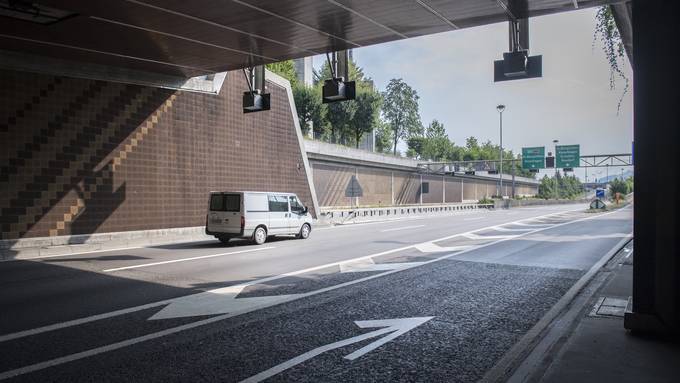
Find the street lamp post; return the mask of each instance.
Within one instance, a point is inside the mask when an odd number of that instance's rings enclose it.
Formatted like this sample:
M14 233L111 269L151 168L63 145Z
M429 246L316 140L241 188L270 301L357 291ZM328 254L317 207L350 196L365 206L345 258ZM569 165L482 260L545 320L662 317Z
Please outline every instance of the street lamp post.
M557 168L557 155L556 147L558 142L559 144L559 140L555 139L553 140L555 157L554 163L555 175L554 174L555 180L555 198L559 200L559 191L558 193L559 184L557 178L558 169Z
M499 190L499 194L502 199L503 195L503 139L503 121L502 116L505 109L505 105L500 104L496 107L499 113L500 137L500 160L499 183L500 185Z

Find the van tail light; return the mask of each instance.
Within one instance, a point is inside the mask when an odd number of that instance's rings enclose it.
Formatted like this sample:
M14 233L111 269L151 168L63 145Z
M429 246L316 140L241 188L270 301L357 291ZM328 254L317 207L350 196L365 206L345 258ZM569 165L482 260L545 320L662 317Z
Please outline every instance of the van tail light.
M243 216L241 216L240 225L240 226L242 230L245 226L245 217Z

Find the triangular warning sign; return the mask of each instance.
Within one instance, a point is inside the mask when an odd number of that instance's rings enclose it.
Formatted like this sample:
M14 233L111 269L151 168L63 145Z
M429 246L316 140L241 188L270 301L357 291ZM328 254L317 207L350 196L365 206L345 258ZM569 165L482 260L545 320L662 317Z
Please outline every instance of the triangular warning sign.
M352 175L350 180L346 188L345 192L345 196L348 197L361 197L363 196L363 192L361 187L355 175Z

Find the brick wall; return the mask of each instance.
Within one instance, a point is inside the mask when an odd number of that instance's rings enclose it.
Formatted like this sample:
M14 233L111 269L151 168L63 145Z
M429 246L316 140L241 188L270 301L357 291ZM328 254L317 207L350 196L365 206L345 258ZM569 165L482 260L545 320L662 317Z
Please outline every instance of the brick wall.
M149 87L0 70L0 199L2 239L198 226L204 225L208 190L270 190L296 192L306 205L312 207L311 194L285 89L268 82L272 103L270 111L243 115L241 108L241 97L246 85L241 73L230 73L219 95L180 92Z

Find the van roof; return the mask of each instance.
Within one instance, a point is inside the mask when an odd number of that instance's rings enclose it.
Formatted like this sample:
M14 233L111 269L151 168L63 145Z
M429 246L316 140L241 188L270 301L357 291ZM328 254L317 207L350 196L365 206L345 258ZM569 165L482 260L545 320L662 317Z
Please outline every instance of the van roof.
M276 194L293 195L297 195L294 193L288 192L268 191L210 191L211 195L213 193L233 193L254 194Z

